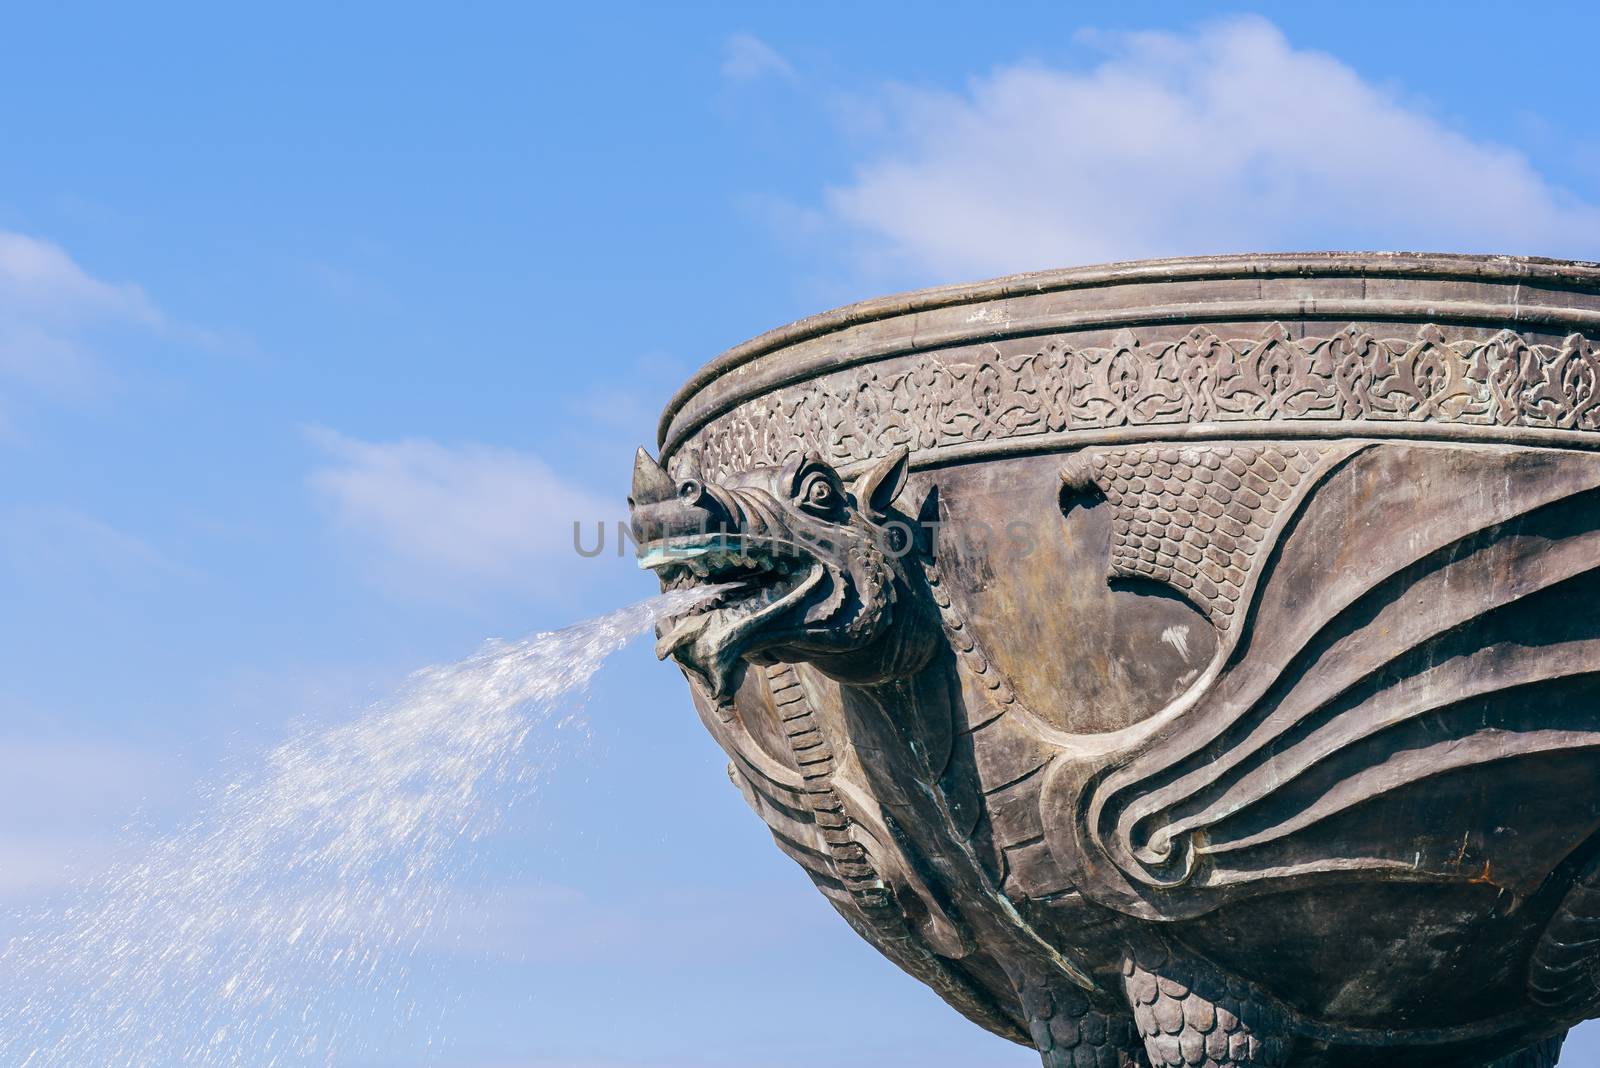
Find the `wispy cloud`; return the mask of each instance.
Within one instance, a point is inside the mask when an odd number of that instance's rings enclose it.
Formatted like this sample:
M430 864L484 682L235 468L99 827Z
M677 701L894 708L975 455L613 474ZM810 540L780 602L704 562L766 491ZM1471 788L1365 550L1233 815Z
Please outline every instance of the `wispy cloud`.
M0 231L0 374L56 391L82 388L97 373L92 341L94 333L108 328L165 329L168 325L162 313L137 284L102 281L83 268L63 249L47 240L9 231Z
M339 526L371 548L386 571L395 567L412 579L502 583L536 591L562 587L580 560L573 549L573 522L582 521L590 530L597 521L615 522L625 512L621 503L565 480L539 455L481 444L447 445L421 438L384 442L363 441L319 428L310 434L326 460L310 477L310 485L329 506Z
M667 352L650 351L602 372L593 373L584 387L575 393L571 403L572 412L581 419L586 431L598 428L620 436L631 454L632 445L653 441L657 422L666 403L696 368L693 362Z
M129 283L110 283L91 276L56 244L14 232L0 231L0 298L10 310L26 304L30 314L59 321L76 321L96 315L132 320L155 326L162 324L162 316L139 287Z
M789 80L795 78L795 71L789 62L769 44L754 35L742 32L730 35L725 44L722 74L728 81L745 82L771 77Z
M1252 17L1205 26L1189 34L1149 33L1096 36L1104 62L1084 70L1025 65L1002 68L955 93L900 87L887 93L885 126L853 181L827 193L827 210L886 269L924 280L1161 255L1328 247L1450 250L1588 256L1600 255L1600 209L1569 196L1515 151L1463 135L1324 53L1296 48L1271 23Z
M730 961L794 952L818 934L817 926L835 923L833 915L810 911L784 927L773 927L762 904L709 900L703 887L661 884L639 889L614 889L606 901L579 886L544 884L460 892L425 947L431 952L481 961L503 959L555 965L625 965L645 953L657 960L702 953Z
M0 739L0 811L9 815L0 821L0 906L18 906L75 884L102 868L126 843L118 842L118 831L150 804L166 801L173 788L172 761L120 744L13 736Z
M75 508L53 505L32 505L9 508L0 513L0 565L23 581L78 586L104 591L139 591L165 580L190 575L182 565L170 559L140 537Z
M0 905L12 908L31 904L54 893L79 884L105 867L115 851L110 842L102 837L64 833L45 835L34 833L13 833L8 830L0 833Z

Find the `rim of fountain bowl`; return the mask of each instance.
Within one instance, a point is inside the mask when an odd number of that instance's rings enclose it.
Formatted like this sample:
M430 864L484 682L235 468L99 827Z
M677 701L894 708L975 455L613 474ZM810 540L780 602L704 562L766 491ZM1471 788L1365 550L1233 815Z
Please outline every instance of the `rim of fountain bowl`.
M753 397L852 364L972 342L1075 329L1218 319L1208 304L1235 312L1220 318L1283 319L1363 317L1401 321L1436 320L1506 326L1513 324L1565 325L1579 332L1600 335L1600 302L1590 308L1519 304L1518 283L1532 282L1600 295L1600 262L1498 254L1324 251L1283 253L1246 253L1135 260L1013 274L976 282L947 284L871 298L801 318L731 347L704 364L670 399L658 424L657 442L663 462L705 425ZM813 359L798 363L788 375L747 394L741 391L679 424L689 402L725 376L785 347L871 323L924 312L1020 297L1139 284L1281 278L1369 278L1511 283L1511 298L1501 303L1404 300L1405 308L1385 308L1382 298L1331 301L1319 308L1315 300L1202 301L1164 308L1143 303L1086 317L1083 321L972 331L969 337L917 340L914 336L891 352L871 355L860 361ZM1245 314L1242 305L1262 304L1264 310ZM1361 304L1343 315L1339 306Z

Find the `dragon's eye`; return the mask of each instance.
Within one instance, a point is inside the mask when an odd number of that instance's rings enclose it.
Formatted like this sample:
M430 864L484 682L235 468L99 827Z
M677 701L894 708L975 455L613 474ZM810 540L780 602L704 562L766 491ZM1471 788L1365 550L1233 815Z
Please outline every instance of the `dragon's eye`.
M839 489L826 473L818 471L810 474L803 479L795 496L799 507L812 514L821 517L830 517L836 515L844 501Z

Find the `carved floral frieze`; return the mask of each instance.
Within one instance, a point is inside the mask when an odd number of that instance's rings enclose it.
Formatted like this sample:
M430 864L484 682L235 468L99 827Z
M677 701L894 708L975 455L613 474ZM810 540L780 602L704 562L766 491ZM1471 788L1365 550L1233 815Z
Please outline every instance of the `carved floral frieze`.
M697 454L700 471L710 478L758 466L779 465L807 451L839 465L865 460L903 444L915 451L1078 430L1220 422L1331 421L1399 422L1600 431L1600 345L1576 333L1557 345L1535 344L1508 330L1487 338L1451 338L1438 326L1424 325L1413 338L1380 338L1354 325L1325 338L1297 338L1275 323L1255 339L1226 339L1200 327L1176 341L1150 343L1125 330L1106 348L1077 348L1055 340L1035 351L966 362L928 355L893 365L867 364L763 395L708 423L679 453L680 459Z

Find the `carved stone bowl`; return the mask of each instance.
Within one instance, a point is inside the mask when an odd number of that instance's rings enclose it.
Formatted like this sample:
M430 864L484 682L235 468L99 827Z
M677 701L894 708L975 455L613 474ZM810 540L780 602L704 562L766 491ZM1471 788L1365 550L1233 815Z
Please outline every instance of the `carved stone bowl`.
M661 424L659 463L641 450L631 498L642 560L671 587L734 583L714 604L663 626L659 651L677 660L744 796L847 922L979 1025L1039 1049L1047 1065L1552 1065L1565 1029L1600 1007L1600 266L1547 260L1387 254L1307 254L1156 261L1021 276L870 301L783 327L715 358L672 401Z

